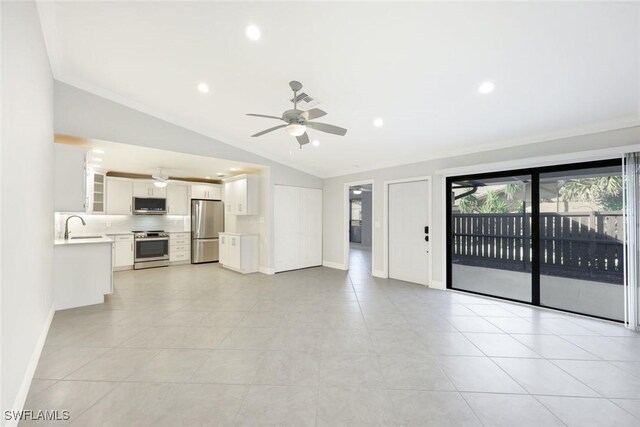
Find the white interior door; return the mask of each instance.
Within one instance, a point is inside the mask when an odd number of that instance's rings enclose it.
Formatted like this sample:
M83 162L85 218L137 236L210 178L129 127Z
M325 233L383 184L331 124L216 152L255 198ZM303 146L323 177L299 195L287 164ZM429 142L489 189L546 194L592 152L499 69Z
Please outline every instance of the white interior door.
M389 277L400 280L427 285L429 284L429 242L425 241L425 226L429 226L429 186L427 180L415 181L389 184L388 193L388 257Z
M317 189L275 185L274 190L274 264L276 272L322 265L322 191Z

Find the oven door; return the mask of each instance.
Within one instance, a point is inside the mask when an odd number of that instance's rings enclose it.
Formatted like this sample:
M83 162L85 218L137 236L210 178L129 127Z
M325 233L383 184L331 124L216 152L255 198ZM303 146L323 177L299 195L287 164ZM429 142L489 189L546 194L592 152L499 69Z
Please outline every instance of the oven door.
M147 238L145 239L140 239L135 241L135 262L153 261L169 259L169 238Z

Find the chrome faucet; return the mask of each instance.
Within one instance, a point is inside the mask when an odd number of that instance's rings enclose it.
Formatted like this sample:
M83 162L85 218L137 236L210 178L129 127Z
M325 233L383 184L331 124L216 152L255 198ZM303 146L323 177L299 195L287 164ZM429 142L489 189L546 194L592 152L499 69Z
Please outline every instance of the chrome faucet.
M82 222L83 226L86 226L86 224L85 220L81 217L77 215L71 215L66 219L65 224L64 239L68 241L69 237L68 223L71 218L75 217L79 218Z

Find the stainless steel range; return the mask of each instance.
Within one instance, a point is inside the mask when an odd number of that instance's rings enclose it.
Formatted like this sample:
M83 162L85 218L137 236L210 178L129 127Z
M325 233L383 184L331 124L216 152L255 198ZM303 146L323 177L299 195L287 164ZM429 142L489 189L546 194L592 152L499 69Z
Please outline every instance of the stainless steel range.
M134 269L142 269L147 268L169 266L169 234L161 230L153 230L151 231L133 231L135 244L134 261Z

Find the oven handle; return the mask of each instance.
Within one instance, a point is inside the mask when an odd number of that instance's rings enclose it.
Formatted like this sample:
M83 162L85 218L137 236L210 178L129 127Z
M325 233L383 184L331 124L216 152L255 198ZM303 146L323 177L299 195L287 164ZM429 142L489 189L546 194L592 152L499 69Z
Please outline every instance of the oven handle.
M151 241L161 241L165 240L167 241L170 239L167 237L160 237L156 238L148 238L136 239L136 242Z
M159 257L140 258L136 257L135 260L137 262L152 261L169 260L169 256L167 255Z

